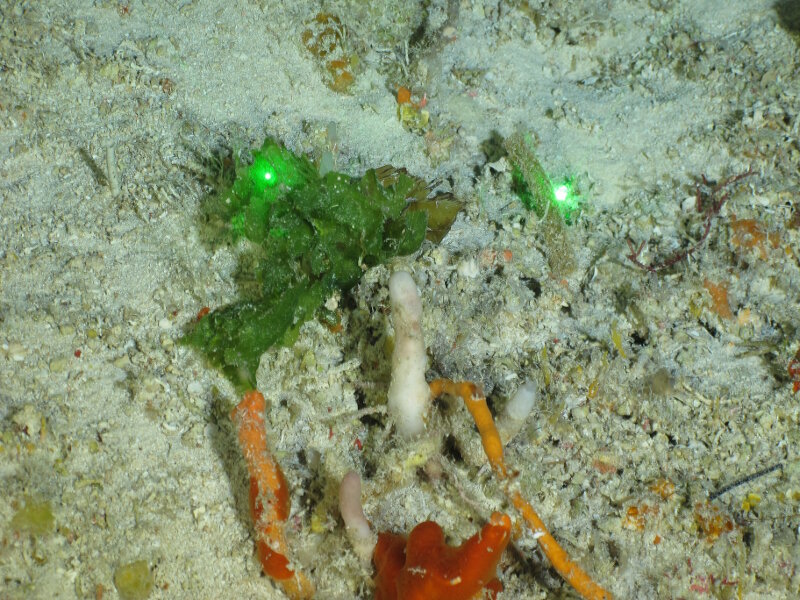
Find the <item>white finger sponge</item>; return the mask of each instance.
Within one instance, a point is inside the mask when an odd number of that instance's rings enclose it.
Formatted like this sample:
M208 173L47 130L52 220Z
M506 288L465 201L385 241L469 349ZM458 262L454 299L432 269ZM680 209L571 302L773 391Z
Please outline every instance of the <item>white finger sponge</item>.
M389 281L389 288L392 316L395 332L395 343L392 358L392 376L388 394L388 410L396 425L398 432L405 437L414 437L424 431L424 418L430 404L430 391L425 379L427 359L421 324L422 306L415 282L409 273L402 271L392 275Z
M508 442L519 433L538 400L538 387L535 381L529 380L517 389L514 395L508 400L503 411L499 416L497 426L504 444Z
M340 513L345 524L346 532L355 552L365 563L369 564L377 542L377 535L372 531L364 513L361 501L361 480L359 474L353 470L346 474L341 483L339 491L339 501Z

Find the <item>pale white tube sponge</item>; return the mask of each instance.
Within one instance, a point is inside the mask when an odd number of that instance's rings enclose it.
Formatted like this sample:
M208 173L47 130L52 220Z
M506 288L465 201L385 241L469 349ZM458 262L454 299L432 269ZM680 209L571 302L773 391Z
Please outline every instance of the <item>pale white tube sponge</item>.
M409 273L402 271L393 274L389 281L389 288L392 316L395 332L395 340L392 358L392 375L388 395L388 410L395 423L397 430L403 437L410 438L416 436L423 432L425 427L424 419L430 404L430 390L425 379L427 359L421 323L422 306L415 282Z
M339 493L339 510L345 525L347 536L357 556L365 563L370 562L377 540L377 535L372 531L363 511L361 500L361 480L359 474L355 471L350 471L345 475L340 484Z
M502 412L497 419L497 427L504 445L517 435L524 425L538 398L538 387L535 381L529 380L517 389L517 390L507 402Z

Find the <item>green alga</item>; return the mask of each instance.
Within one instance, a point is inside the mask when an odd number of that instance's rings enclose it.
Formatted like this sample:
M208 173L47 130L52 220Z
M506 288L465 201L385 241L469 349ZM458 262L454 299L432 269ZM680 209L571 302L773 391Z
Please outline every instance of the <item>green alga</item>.
M368 170L360 179L332 171L321 177L311 161L295 154L268 138L259 149L252 152L252 162L237 164L234 183L211 200L218 203L213 209L227 220L235 237L244 237L261 248L263 257L255 271L258 294L215 311L200 319L183 338L184 342L200 351L229 377L239 391L255 387L255 375L261 355L273 345L289 345L295 340L300 328L335 291L348 291L359 281L366 268L382 263L395 256L410 254L419 248L426 234L427 212L406 210L409 202L427 194L427 185L402 170Z

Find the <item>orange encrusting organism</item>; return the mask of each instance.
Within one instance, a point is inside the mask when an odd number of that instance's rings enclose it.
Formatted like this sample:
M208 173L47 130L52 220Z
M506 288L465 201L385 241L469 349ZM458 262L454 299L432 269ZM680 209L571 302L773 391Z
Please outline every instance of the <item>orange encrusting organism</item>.
M728 533L734 530L734 524L730 517L720 511L720 508L708 501L703 502L697 502L695 505L695 521L700 530L705 535L708 542L712 543L724 533Z
M705 278L703 285L709 293L711 297L713 310L722 318L727 319L732 319L733 315L728 298L728 286L724 281L717 284Z
M640 531L644 531L649 518L658 514L659 510L658 506L654 506L643 503L639 505L632 505L627 508L625 517L622 522L622 526L627 529Z
M500 479L506 481L505 492L510 501L520 513L536 539L541 549L558 573L586 600L611 600L611 594L593 581L589 575L573 562L548 530L535 510L517 490L511 490L504 462L502 445L490 411L479 387L469 382L457 382L439 379L430 383L431 393L434 398L444 394L456 395L463 399L475 422L481 436L484 449L495 472Z
M502 587L496 579L497 565L510 539L511 521L507 515L495 512L482 530L455 548L446 544L441 527L431 520L417 525L412 531L406 543L405 537L390 533L380 533L373 558L377 571L375 600L469 600L481 596L482 590L488 589L493 599Z
M283 528L289 515L289 496L287 484L279 465L268 452L265 425L263 416L266 406L264 397L260 392L253 390L248 392L230 414L238 430L238 439L250 476L250 492L249 497L251 513L255 525L257 553L264 572L278 581L291 600L303 600L313 597L313 587L303 574L289 568L288 549Z
M759 223L754 219L737 219L734 214L731 220L730 225L732 232L731 242L735 246L748 249L757 248L761 259L767 259L766 243L769 243L773 248L777 248L780 243L780 236L777 232L767 233Z
M799 347L794 356L790 361L787 369L790 377L791 377L793 385L793 393L797 393L800 389L800 349Z
M397 91L396 99L398 104L411 104L411 92L407 87L400 86Z

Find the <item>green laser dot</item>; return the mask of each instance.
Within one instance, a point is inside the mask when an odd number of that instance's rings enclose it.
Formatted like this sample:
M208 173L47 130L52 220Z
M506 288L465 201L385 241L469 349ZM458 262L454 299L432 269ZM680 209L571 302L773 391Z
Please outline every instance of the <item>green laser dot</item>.
M555 188L554 192L554 196L557 202L562 202L567 199L569 192L567 185L562 185Z

